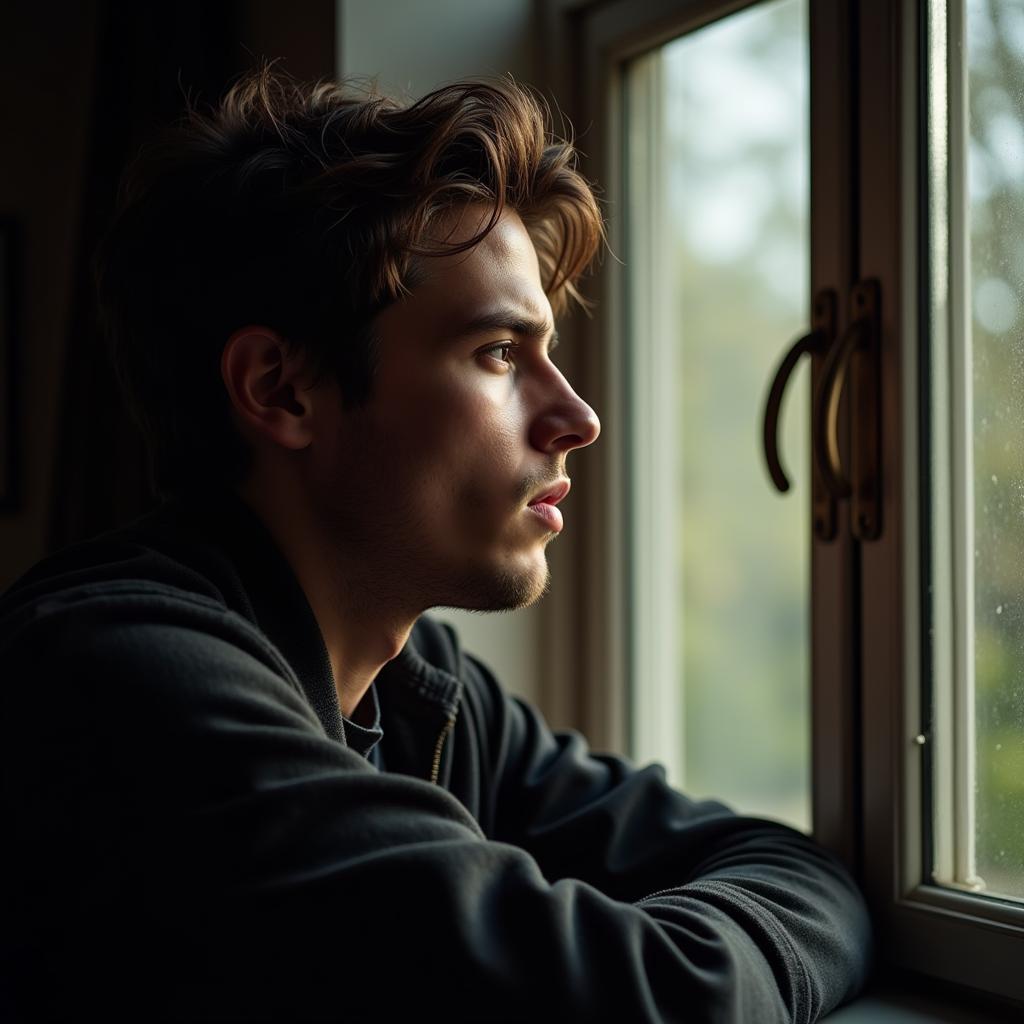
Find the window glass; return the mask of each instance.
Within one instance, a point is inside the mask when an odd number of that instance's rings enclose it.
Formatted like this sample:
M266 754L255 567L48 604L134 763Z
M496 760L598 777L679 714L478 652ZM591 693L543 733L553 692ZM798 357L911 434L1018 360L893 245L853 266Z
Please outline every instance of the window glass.
M633 574L632 676L634 753L667 762L677 782L694 794L722 797L738 808L809 827L809 531L808 370L802 366L791 379L779 441L793 489L783 497L771 488L760 447L763 402L778 360L795 337L809 330L808 48L805 0L777 0L730 15L634 61L627 75L625 103L627 329Z
M972 0L967 5L968 118L967 193L969 220L971 343L973 354L973 467L975 543L975 695L977 776L976 869L990 892L1024 894L1024 446L1024 322L1019 305L1024 294L1024 2Z
M948 68L934 61L932 74L946 77L932 92L932 121L935 126L943 87L949 91L947 136L935 131L930 151L933 200L932 359L931 392L932 540L935 749L934 760L935 877L940 881L997 896L1024 898L1024 394L1024 65L1024 3L1019 0L963 0L931 7L933 45L943 42L936 30L946 17Z

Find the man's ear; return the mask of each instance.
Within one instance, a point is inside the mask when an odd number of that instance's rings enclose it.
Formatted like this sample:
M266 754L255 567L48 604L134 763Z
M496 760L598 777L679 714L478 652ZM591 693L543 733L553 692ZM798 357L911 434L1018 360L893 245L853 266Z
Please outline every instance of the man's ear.
M294 350L278 332L265 326L249 325L233 332L224 347L221 360L221 373L237 422L243 431L258 440L270 441L282 447L298 451L312 442L313 394L309 389L313 376L306 371L303 351Z

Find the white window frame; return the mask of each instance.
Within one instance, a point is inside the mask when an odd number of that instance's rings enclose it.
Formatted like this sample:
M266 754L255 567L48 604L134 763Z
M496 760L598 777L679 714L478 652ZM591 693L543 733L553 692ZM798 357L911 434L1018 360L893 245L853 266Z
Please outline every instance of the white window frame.
M922 840L924 770L930 751L921 702L920 502L919 461L920 366L928 319L918 316L926 288L923 193L924 23L919 0L809 0L811 60L811 296L830 286L839 296L838 336L845 330L849 291L858 280L877 278L882 293L882 536L871 543L851 539L848 501L838 504L838 537L828 544L811 538L811 611L813 831L818 840L838 853L861 881L874 916L881 963L1024 1005L1024 908L935 885L925 876ZM574 493L583 493L588 512L586 533L559 554L572 561L577 590L559 597L548 640L552 662L578 682L561 708L598 746L628 750L630 639L625 630L628 579L623 461L629 453L625 359L623 236L621 71L625 61L673 38L750 5L757 0L602 0L551 0L539 8L546 48L544 83L572 118L587 174L604 189L612 252L590 290L597 315L568 324L567 367L603 416L603 441L578 468ZM840 451L849 453L846 399L841 412Z

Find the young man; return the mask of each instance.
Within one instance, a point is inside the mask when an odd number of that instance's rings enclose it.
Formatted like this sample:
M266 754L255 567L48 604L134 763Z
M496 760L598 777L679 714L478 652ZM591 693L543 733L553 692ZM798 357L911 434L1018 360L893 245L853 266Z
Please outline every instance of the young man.
M7 1017L396 1020L811 1021L854 992L864 977L869 936L862 901L840 865L798 832L674 792L659 769L590 753L577 733L555 734L424 611L437 605L502 610L535 602L547 584L546 546L561 529L569 453L596 440L599 420L553 364L554 321L602 241L600 213L568 144L552 139L532 94L509 83L451 85L408 107L331 86L299 87L264 68L237 84L216 111L193 115L139 155L98 265L101 299L124 392L147 438L160 507L131 525L51 556L18 580L0 604L5 822L3 1008Z

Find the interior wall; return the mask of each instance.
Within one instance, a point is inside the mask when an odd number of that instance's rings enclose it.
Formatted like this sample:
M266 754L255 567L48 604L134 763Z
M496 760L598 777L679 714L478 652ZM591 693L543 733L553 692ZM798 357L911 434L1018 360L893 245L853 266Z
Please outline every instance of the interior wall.
M413 99L448 81L469 76L510 74L519 81L534 83L539 65L533 0L432 0L428 4L418 0L337 0L338 75L374 78L383 90ZM533 607L513 612L480 613L446 609L435 610L436 617L454 624L465 648L485 661L509 690L543 704L538 681L541 677L542 619L547 598Z
M81 182L88 151L98 6L94 0L61 5L57 16L49 4L12 3L0 5L0 61L6 86L0 92L0 114L4 128L4 158L0 163L0 215L17 223L21 237L17 330L14 341L18 349L19 374L14 384L19 396L19 421L14 437L1 440L20 446L21 480L19 508L0 514L0 590L43 555L51 495L61 373L72 293L81 197Z
M21 467L19 502L13 509L0 511L0 592L47 553L59 461L60 409L66 401L64 371L78 268L85 209L81 206L93 143L96 63L102 19L128 18L132 12L118 0L78 0L53 3L7 3L0 5L0 59L6 87L0 91L5 143L0 169L0 217L16 224L22 245L17 270L16 389L19 418L13 438L0 434L0 442L16 446ZM224 40L195 39L190 57L192 72L204 44L226 46L224 71L232 75L252 65L256 57L281 58L283 68L301 80L334 75L335 0L307 0L295 10L270 0L232 0L223 10ZM124 60L147 61L157 67L172 67L185 58L174 49L182 33L203 33L205 24L180 9L167 10L165 31L157 31L150 45L164 47L160 52L131 52ZM153 88L176 90L177 81L152 82ZM187 68L183 69L183 86L195 85Z
M386 0L337 0L338 73L376 78L383 90L416 98L444 82L462 77L509 74L528 83L534 80L539 65L533 0Z

